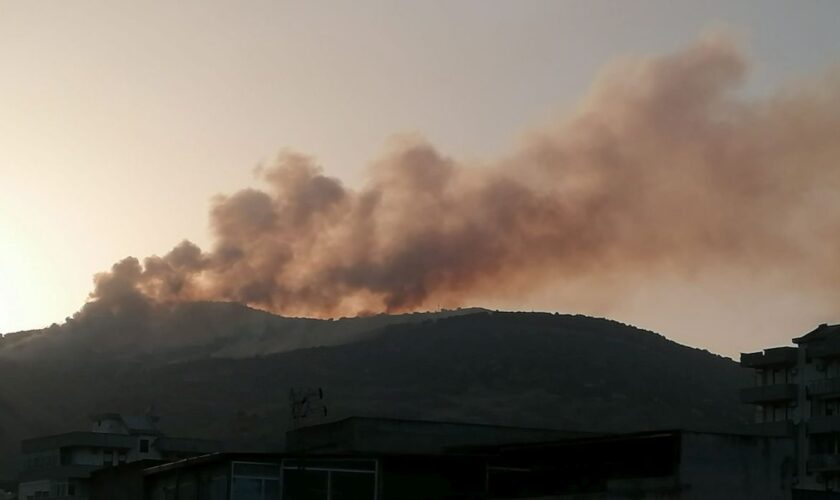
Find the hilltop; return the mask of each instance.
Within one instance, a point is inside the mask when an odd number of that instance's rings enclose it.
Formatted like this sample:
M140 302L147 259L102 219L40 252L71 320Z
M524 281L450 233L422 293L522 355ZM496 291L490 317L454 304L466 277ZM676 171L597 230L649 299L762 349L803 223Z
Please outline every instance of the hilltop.
M598 431L624 431L668 427L731 429L748 420L750 411L738 402L738 388L748 384L749 377L733 360L672 342L661 335L609 320L572 315L500 312L478 309L429 314L385 315L331 321L280 317L234 304L193 303L150 316L148 322L125 322L116 317L64 325L5 339L0 344L0 454L13 457L22 438L87 427L86 415L103 411L138 412L153 404L165 430L178 435L221 438L238 446L261 447L279 444L289 421L286 396L290 387L323 386L331 419L355 415L452 420Z

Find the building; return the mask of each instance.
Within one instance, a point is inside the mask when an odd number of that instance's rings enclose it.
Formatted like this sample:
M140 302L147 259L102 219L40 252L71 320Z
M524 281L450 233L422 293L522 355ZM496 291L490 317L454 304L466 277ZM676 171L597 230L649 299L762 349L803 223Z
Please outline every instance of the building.
M117 500L163 499L182 500L261 500L285 498L322 500L339 499L409 499L484 498L486 493L487 455L483 450L511 442L531 442L587 436L592 434L566 431L463 423L355 417L345 419L301 428L287 433L287 450L282 453L217 453L149 467L142 471L144 495L121 497ZM101 471L95 475L94 488L104 494L92 498L115 500L114 493L126 484L137 484L137 478L129 479L130 473L120 479L117 474Z
M498 445L509 443L540 442L591 436L596 435L588 432L453 422L411 420L387 418L351 417L337 421L304 427L286 433L286 451L297 453L329 453L333 454L366 453L439 454L470 447Z
M99 469L140 461L170 461L220 450L220 445L213 441L167 437L160 432L157 426L158 418L150 415L130 416L110 413L93 416L91 430L87 432L71 432L25 440L21 445L23 456L22 471L18 488L18 500L27 500L38 498L89 498L89 480L91 473Z
M89 481L89 499L126 500L142 500L144 495L144 471L149 468L166 463L161 460L142 460L112 467L105 467L92 472Z
M144 493L123 500L278 500L282 499L329 500L347 499L360 500L383 500L470 499L485 498L486 472L486 457L481 455L459 454L444 454L424 455L375 453L334 455L217 453L152 467L143 471Z
M509 445L503 446L490 455L487 472L487 497L492 499L549 498L600 500L617 499L739 499L784 500L791 498L791 481L793 474L793 442L787 438L679 430L657 431L572 439L553 442Z
M791 481L794 475L794 440L785 437L727 434L678 430L612 435L604 435L486 425L366 418L353 418L299 429L288 433L289 451L273 453L215 453L164 463L132 463L96 471L91 478L91 500L304 500L546 499L550 498L600 500L619 499L685 499L728 498L774 500L791 500Z
M795 468L794 489L805 491L840 492L840 325L822 324L813 331L792 340L793 346L772 348L759 352L741 354L741 365L754 370L754 386L742 389L741 401L755 406L755 428L766 435L787 436L795 445Z
M8 480L0 480L0 500L11 500L16 498L17 486L17 482Z

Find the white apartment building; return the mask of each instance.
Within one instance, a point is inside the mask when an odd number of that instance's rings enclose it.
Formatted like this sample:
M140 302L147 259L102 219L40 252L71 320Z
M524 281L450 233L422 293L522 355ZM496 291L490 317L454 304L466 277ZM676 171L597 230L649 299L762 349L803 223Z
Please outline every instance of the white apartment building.
M91 473L98 469L141 460L173 460L216 451L220 448L217 442L203 440L165 437L157 428L158 417L147 415L132 416L109 413L92 416L91 430L87 432L72 432L26 440L22 442L23 468L18 489L18 500L28 500L46 498L83 500L88 498L88 481Z
M792 340L793 346L772 348L759 352L741 354L741 365L755 370L755 384L741 391L741 401L755 406L755 428L764 434L790 437L795 443L795 473L793 483L795 489L830 492L840 492L840 325L822 324L813 331Z

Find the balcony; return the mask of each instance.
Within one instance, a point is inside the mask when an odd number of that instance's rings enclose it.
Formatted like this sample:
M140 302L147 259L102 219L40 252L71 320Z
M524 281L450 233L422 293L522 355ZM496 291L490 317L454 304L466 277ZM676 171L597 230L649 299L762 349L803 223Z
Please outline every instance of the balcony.
M826 379L813 381L808 383L807 388L808 395L812 397L823 397L840 396L840 377Z
M818 341L807 344L807 353L810 358L833 358L840 357L840 339L825 339L827 340Z
M823 472L840 471L840 454L819 454L810 456L807 462L807 467L809 472Z
M808 422L808 433L815 434L840 432L840 416L813 416Z
M794 384L776 384L772 385L760 386L745 388L740 391L740 398L743 403L752 404L758 404L787 401L796 399L797 395L797 386Z
M750 353L742 353L740 360L741 366L751 368L759 368L768 366L789 365L795 365L797 361L797 348L793 347L780 347L776 348L767 349L762 352Z
M87 447L121 449L130 449L136 446L136 438L129 435L92 432L70 432L61 434L30 439L22 441L21 448L24 453L30 453L50 450L54 450L65 447Z
M795 426L791 420L786 420L782 421L745 424L739 432L740 434L749 435L753 435L769 437L783 437L792 436L795 430Z
M23 481L28 481L40 479L46 479L89 478L91 473L107 466L103 465L63 465L45 468L28 470L21 473L20 478Z

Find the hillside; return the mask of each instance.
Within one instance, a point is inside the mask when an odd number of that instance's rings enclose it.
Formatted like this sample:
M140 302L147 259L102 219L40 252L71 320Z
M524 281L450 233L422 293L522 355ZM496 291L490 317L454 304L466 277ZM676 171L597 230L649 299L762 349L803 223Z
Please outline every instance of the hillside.
M80 314L61 325L54 325L46 329L11 333L0 338L0 359L75 360L92 358L127 361L168 362L208 358L244 358L310 347L336 345L364 339L382 327L393 324L417 322L484 311L476 308L448 310L432 313L385 314L332 320L282 317L235 303L196 302L156 306L131 314L115 314L93 308L94 313Z
M12 457L20 438L86 427L86 415L100 411L141 411L152 403L163 417L162 426L173 434L222 438L239 446L264 446L279 442L288 423L287 396L289 387L320 386L325 390L331 418L359 415L456 420L588 430L616 431L663 427L731 428L749 419L749 409L737 401L738 388L749 383L748 376L732 360L674 343L657 334L607 320L565 315L471 311L456 316L385 316L346 321L345 329L335 329L339 321L299 320L281 318L254 311L267 324L286 325L229 334L196 334L196 325L219 326L230 310L248 317L239 306L203 304L192 309L193 319L179 325L191 341L145 342L140 356L129 356L122 350L73 344L93 337L91 332L62 333L63 356L52 338L40 348L6 345L0 348L0 454ZM267 350L265 355L248 356L230 346L241 345L240 334L252 337L247 346L286 346ZM297 345L316 345L320 334L328 345L288 349L291 337ZM177 325L169 325L167 335L178 335ZM30 333L46 339L57 332ZM118 345L142 345L142 338ZM49 357L49 363L39 359L38 350ZM242 318L228 325L244 325Z

